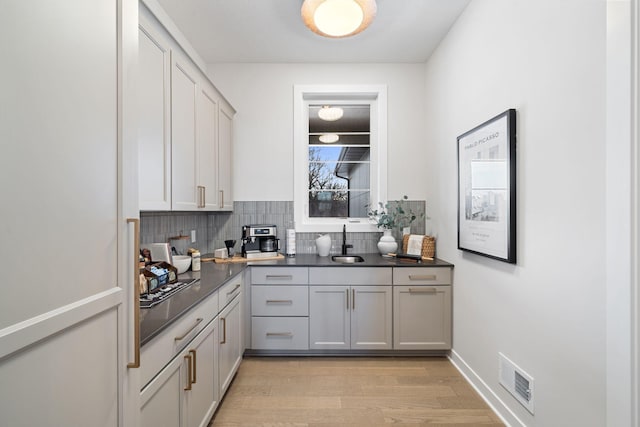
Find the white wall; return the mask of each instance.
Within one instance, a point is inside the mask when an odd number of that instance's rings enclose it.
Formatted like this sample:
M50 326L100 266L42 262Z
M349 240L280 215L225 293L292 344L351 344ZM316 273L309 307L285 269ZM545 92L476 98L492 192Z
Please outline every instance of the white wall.
M605 92L606 2L594 0L530 1L497 0L473 1L428 62L426 70L426 127L428 184L427 207L438 236L438 256L455 264L454 295L454 359L514 426L519 420L528 426L604 426L606 422L606 353L605 220ZM518 264L510 265L457 250L457 180L456 137L508 108L517 108ZM498 384L498 351L503 353L535 378L535 417L530 414Z
M234 122L234 199L239 200L293 200L293 85L298 84L386 84L388 88L388 195L390 199L400 199L405 193L413 200L423 200L426 196L426 179L424 133L424 64L209 64L208 75L237 111Z

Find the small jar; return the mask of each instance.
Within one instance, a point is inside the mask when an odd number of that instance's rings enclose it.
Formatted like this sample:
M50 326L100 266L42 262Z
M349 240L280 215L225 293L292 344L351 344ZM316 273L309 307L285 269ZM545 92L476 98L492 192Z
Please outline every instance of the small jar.
M201 255L199 251L195 251L191 253L192 259L192 263L191 268L192 266L192 271L200 271L201 269Z

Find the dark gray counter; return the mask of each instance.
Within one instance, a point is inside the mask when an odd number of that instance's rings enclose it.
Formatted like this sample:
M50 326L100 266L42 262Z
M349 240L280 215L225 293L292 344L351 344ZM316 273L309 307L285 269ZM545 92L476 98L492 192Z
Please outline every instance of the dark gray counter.
M391 257L382 257L379 253L373 254L355 254L364 258L364 262L345 265L331 260L331 256L325 257L321 257L314 254L299 254L294 257L287 257L283 260L265 261L259 261L251 263L248 265L263 266L281 266L326 267L423 267L452 267L454 265L439 259L429 260L425 260L420 263L412 260L402 260Z
M202 263L201 272L188 272L179 276L179 279L190 278L199 278L200 281L182 290L154 307L141 310L140 316L141 320L140 327L141 346L145 344L167 327L229 280L239 274L246 268L246 264L217 264L210 262Z

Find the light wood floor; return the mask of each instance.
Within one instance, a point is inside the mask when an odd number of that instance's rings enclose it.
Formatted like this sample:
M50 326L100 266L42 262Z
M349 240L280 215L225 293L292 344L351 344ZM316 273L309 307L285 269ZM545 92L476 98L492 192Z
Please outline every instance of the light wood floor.
M439 426L503 426L499 419L446 358L323 358L308 357L304 358L245 358L232 384L209 426L214 427L249 426L292 427L367 426Z

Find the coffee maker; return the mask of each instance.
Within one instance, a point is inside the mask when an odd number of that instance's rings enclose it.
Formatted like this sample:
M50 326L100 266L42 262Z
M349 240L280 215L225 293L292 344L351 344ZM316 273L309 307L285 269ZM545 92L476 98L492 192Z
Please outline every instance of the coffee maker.
M277 229L276 225L246 225L242 227L242 245L241 249L243 257L250 259L255 258L263 258L276 256L280 248L277 236Z

